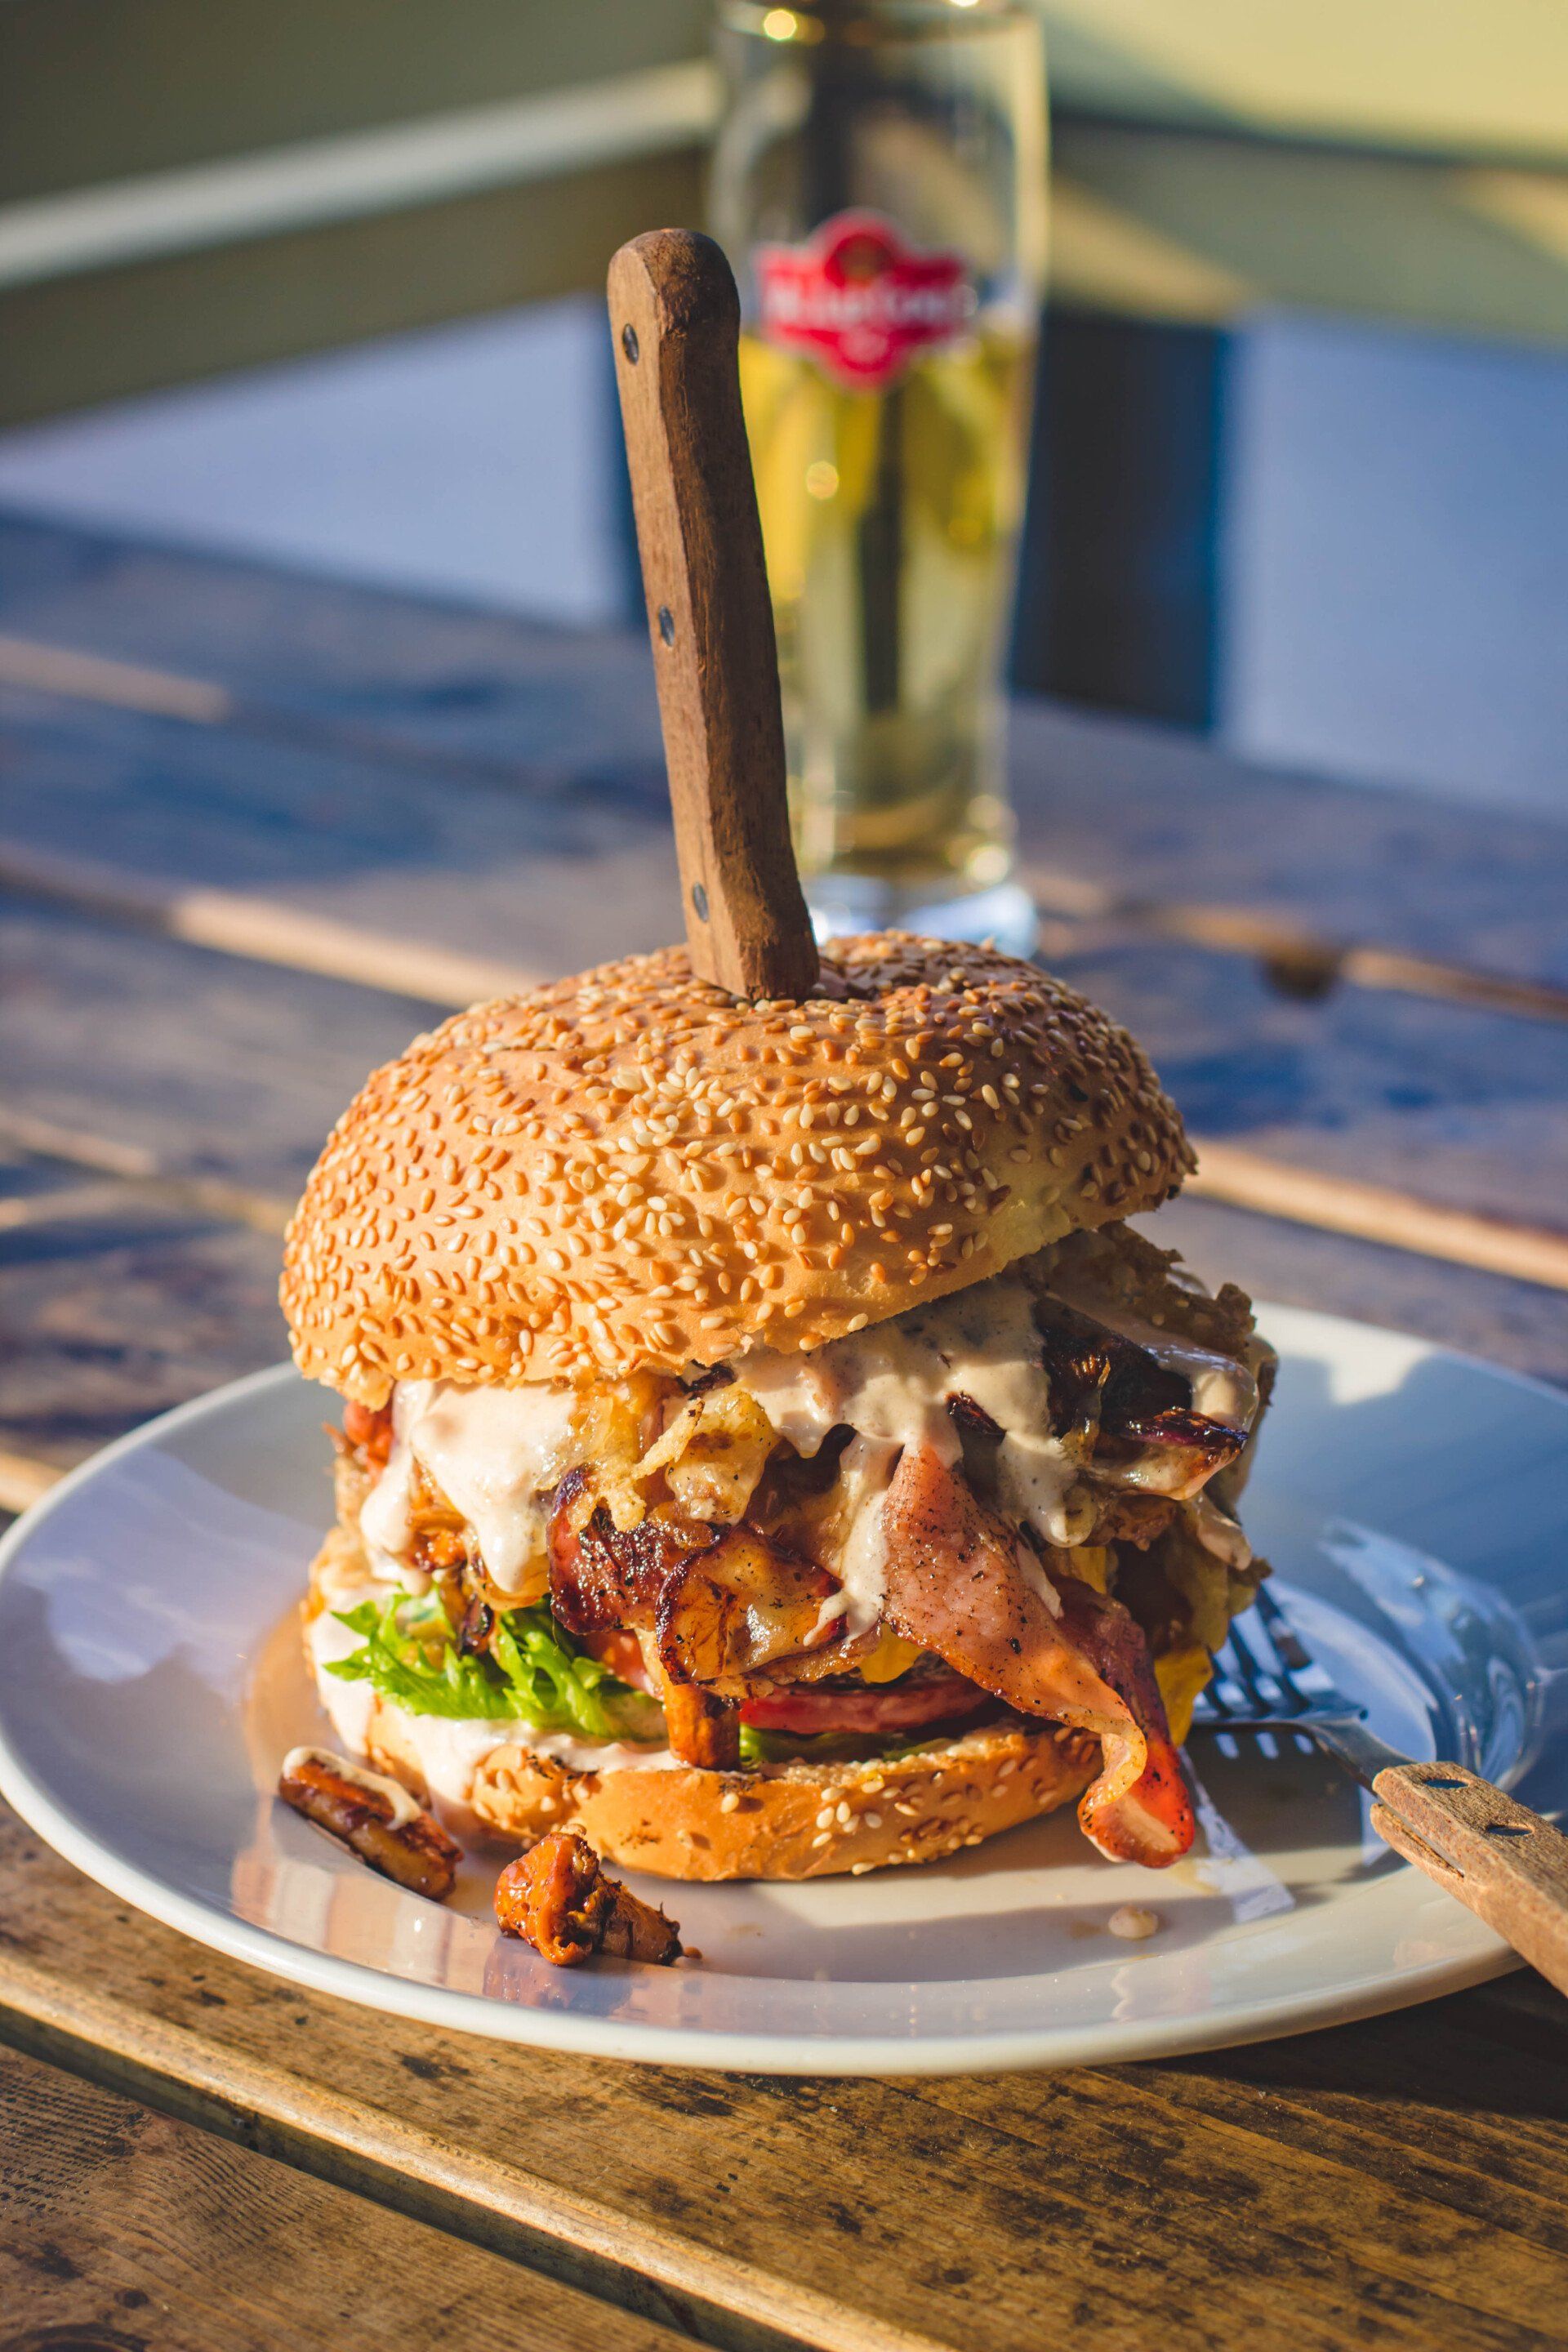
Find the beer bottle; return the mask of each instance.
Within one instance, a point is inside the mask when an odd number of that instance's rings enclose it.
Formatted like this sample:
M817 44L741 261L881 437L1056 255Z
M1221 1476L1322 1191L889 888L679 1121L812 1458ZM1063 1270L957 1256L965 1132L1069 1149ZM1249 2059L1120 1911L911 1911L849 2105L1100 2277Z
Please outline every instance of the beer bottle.
M714 158L711 216L742 289L742 383L775 613L798 857L813 913L823 934L889 925L1027 949L1034 913L1011 877L1013 831L1003 766L1001 667L1012 604L1045 257L1046 144L1044 57L1037 18L1012 0L823 0L791 7L721 0L717 41L727 96Z

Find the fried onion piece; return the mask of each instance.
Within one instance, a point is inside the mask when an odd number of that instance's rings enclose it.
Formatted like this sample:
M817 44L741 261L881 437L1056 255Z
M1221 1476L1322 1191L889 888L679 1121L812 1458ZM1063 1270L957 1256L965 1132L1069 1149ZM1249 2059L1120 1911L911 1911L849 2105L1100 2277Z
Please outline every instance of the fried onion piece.
M296 1748L285 1759L277 1791L285 1803L347 1846L372 1868L411 1891L440 1902L451 1894L462 1851L429 1813L417 1807L401 1786L326 1750Z
M1103 1429L1095 1459L1095 1475L1144 1492L1184 1500L1198 1493L1216 1471L1231 1465L1247 1443L1247 1430L1184 1409L1168 1408L1151 1414L1127 1415L1113 1433Z
M731 1524L743 1517L777 1438L763 1409L746 1391L735 1386L717 1386L689 1397L637 1465L636 1475L640 1484L662 1470L668 1488L688 1517L710 1523Z
M597 1954L668 1966L682 1955L678 1924L636 1896L605 1872L594 1847L577 1832L563 1830L552 1832L502 1870L495 1889L494 1912L502 1933L523 1940L554 1966L573 1967Z
M635 1529L622 1531L601 1505L584 1520L566 1482L550 1529L552 1606L567 1630L580 1636L626 1626L653 1634L662 1672L675 1684L726 1685L809 1646L821 1622L823 1602L836 1588L827 1571L788 1554L743 1524L717 1534L703 1523L652 1515Z
M884 1614L899 1632L1023 1713L1088 1730L1102 1742L1103 1769L1080 1802L1079 1817L1086 1834L1105 1855L1163 1867L1188 1851L1194 1834L1194 1814L1143 1637L1125 1608L1065 1577L1053 1588L1060 1614L1024 1567L1011 1534L980 1507L965 1481L928 1448L908 1447L901 1459L885 1506L888 1565Z

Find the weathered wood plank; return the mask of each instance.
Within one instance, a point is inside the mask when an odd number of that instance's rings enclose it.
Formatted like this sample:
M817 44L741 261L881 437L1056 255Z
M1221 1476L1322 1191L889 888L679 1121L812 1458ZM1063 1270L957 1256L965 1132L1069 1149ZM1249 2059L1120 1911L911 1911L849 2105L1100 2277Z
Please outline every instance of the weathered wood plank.
M551 631L503 615L462 610L7 517L0 518L0 630L190 675L268 711L408 752L441 750L536 783L547 764L573 792L603 790L609 776L653 806L663 791L651 676L638 638ZM1400 793L1280 773L1235 761L1195 735L1023 700L1014 708L1012 758L1026 878L1048 900L1088 908L1127 898L1192 901L1274 913L1279 920L1534 980L1568 983L1565 832L1543 821L1448 807Z
M1066 903L1094 906L1083 885L1110 902L1181 899L1273 913L1285 929L1302 924L1332 939L1373 940L1518 977L1568 982L1568 831L1545 822L1447 806L1398 792L1298 776L1228 759L1200 737L1132 720L1076 713L1032 699L1013 706L1012 766L1020 808L1023 877L1048 908L1067 877Z
M1430 2009L1222 2059L994 2080L891 2084L725 2077L588 2063L401 2026L268 1980L210 1957L102 1896L8 1822L0 1832L5 2035L40 2042L52 2013L55 2053L95 2064L69 2025L84 2000L74 1957L89 1940L122 2053L163 2033L163 2082L229 2065L231 2102L247 2136L305 2163L312 2089L353 2109L331 2108L337 2176L383 2195L373 2153L402 2131L435 2131L447 2146L445 2227L496 2231L498 2215L528 2213L568 2277L658 2231L656 2279L676 2294L683 2283L742 2326L771 2316L755 2299L770 2278L803 2341L848 2346L903 2340L1000 2352L1103 2335L1227 2352L1240 2340L1342 2351L1346 2340L1433 2352L1458 2342L1513 2352L1561 2342L1568 2234L1547 2174L1568 2143L1568 2031L1561 2006L1522 2019L1491 1987ZM417 2168L405 2174L405 2202L419 2198Z
M651 771L617 760L566 775L549 759L517 790L300 743L287 746L240 732L104 710L45 713L38 697L0 689L0 723L10 730L4 838L24 851L79 859L160 884L237 891L377 932L455 947L551 973L667 942L681 934L679 893L662 764Z
M1519 1021L1470 1007L1348 990L1315 1003L1282 998L1246 963L1198 948L1169 943L1057 955L1057 968L1139 1034L1196 1136L1248 1147L1284 1163L1388 1186L1440 1206L1563 1230L1559 1170L1568 1157L1568 1024ZM369 1068L429 1024L431 1008L100 926L70 911L12 900L5 922L14 961L28 985L0 1006L0 1043L15 1105L47 1118L156 1146L165 1165L197 1168L265 1189L295 1185L317 1143ZM613 856L595 867L594 888L520 854L515 865L492 864L470 894L467 873L392 866L353 886L353 905L369 896L384 932L405 921L441 941L532 947L550 950L543 970L569 969L626 902L640 911L620 932L626 944L658 932L660 898L651 873L637 882ZM548 931L506 921L506 892L514 878L520 900L556 892ZM300 883L295 898L341 908L346 886Z
M510 2352L524 2330L531 2351L673 2352L692 2340L650 2320L595 2301L322 2180L306 2180L284 2164L141 2106L131 2099L9 2049L0 2058L0 2297L9 2345L79 2340L118 2351L143 2344L150 2326L163 2352L316 2352L329 2339L342 2352L425 2352L433 2343L460 2343L480 2352Z
M287 1339L276 1297L278 1238L148 1199L128 1185L101 1182L88 1203L58 1167L0 1165L0 1213L24 1203L32 1213L26 1223L0 1222L0 1494L14 1508L35 1497L50 1465L62 1469L148 1416L287 1353Z
M163 1169L228 1179L286 1200L297 1192L326 1134L368 1071L396 1054L433 1019L427 1004L107 929L57 911L0 900L10 984L0 1000L0 1066L5 1072L5 1109L142 1150Z
M1140 1226L1163 1246L1175 1247L1210 1286L1229 1278L1255 1295L1405 1331L1546 1380L1568 1385L1568 1321L1560 1293L1321 1232L1207 1201L1182 1197Z
M615 759L639 758L662 791L655 692L646 644L631 630L560 629L499 614L130 540L0 509L0 632L204 681L233 699L255 723L307 722L326 738L344 730L425 757L438 753L497 763L521 781L553 762L578 778Z
M1251 963L1194 947L1150 945L1057 956L1056 969L1137 1034L1195 1136L1242 1145L1288 1164L1384 1183L1436 1203L1566 1230L1561 1171L1568 1164L1568 1025L1519 1020L1463 1006L1347 989L1314 1003L1281 996Z

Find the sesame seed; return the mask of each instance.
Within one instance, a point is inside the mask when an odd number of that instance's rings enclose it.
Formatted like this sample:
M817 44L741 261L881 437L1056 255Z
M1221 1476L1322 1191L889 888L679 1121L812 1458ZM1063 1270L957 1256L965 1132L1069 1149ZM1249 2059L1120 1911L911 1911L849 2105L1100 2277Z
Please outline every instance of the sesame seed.
M884 1314L910 1302L931 1273L994 1264L974 1227L1008 1196L973 1149L972 1118L982 1107L1008 1125L994 1160L1016 1172L1018 1214L1033 1208L1025 1171L1054 1168L1041 1206L1087 1160L1081 1199L1133 1216L1174 1192L1192 1161L1177 1119L1131 1040L1062 984L984 948L869 939L831 950L824 971L843 972L854 996L741 1006L692 980L682 950L631 959L458 1013L373 1077L334 1128L287 1239L283 1296L300 1368L380 1402L393 1376L567 1381L710 1360L730 1331L814 1346L865 1325L868 1293ZM807 1191L781 1220L773 1171ZM647 1254L663 1244L679 1263L646 1282ZM701 1276L689 1300L671 1289L682 1264Z

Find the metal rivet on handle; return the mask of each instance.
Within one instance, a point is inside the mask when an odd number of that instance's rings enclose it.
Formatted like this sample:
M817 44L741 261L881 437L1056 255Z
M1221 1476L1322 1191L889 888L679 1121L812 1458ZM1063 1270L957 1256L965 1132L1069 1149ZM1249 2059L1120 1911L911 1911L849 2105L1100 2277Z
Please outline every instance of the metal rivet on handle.
M1486 1834L1501 1837L1524 1837L1531 1834L1530 1829L1525 1826L1496 1822L1486 1824Z
M634 365L637 363L639 357L639 347L638 339L634 326L628 322L622 330L621 341L627 361Z
M1461 1789L1467 1784L1458 1779L1428 1777L1420 1784L1430 1789L1442 1790L1455 1790Z
M707 893L703 885L700 882L693 887L691 894L693 908L699 919L705 922L709 919L710 909Z
M668 607L661 605L658 609L657 618L660 637L667 646L673 645L675 636L675 625L673 614Z

